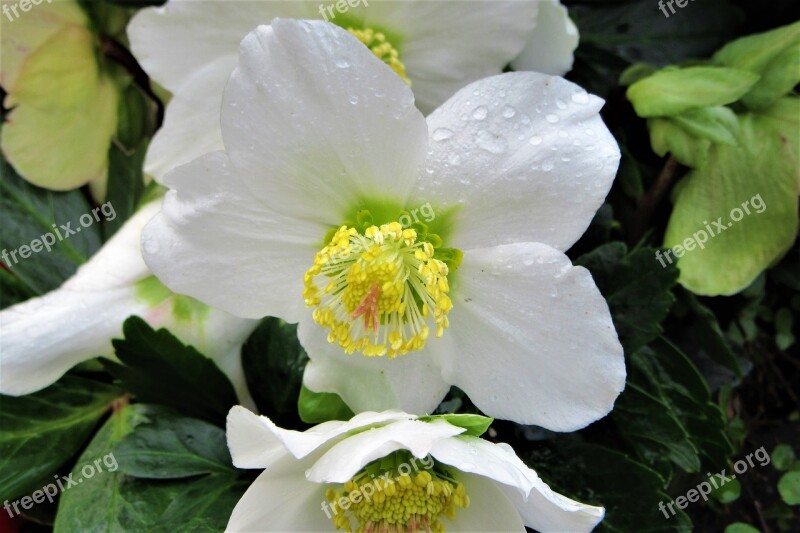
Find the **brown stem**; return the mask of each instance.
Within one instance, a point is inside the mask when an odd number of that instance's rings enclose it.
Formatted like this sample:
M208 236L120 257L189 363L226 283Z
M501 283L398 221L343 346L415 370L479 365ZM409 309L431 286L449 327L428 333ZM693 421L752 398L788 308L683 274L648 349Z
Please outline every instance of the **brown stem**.
M680 166L678 162L674 157L670 156L658 176L656 180L642 197L639 202L634 218L633 230L631 236L631 244L635 244L644 234L654 211L661 201L663 196L670 188Z

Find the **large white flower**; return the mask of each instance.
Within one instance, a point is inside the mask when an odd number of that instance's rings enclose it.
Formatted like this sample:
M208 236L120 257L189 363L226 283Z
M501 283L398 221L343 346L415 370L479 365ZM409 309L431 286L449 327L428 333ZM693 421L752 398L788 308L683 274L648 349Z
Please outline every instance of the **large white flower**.
M257 325L257 321L239 318L170 292L150 273L141 256L140 245L142 228L160 208L162 201L155 201L144 207L126 222L110 240L58 289L0 311L0 393L10 395L29 394L52 384L74 365L97 356L113 356L111 340L122 336L122 324L130 315L139 315L155 328L166 327L179 338L213 359L232 380L240 399L249 399L239 357L241 345Z
M618 147L598 115L602 100L559 78L528 72L502 74L468 85L425 120L415 107L411 89L348 32L321 21L278 20L251 33L243 40L241 60L226 89L222 113L222 128L226 151L211 153L173 171L165 179L170 188L162 210L143 231L143 250L150 269L171 289L242 317L276 316L299 324L300 341L311 356L304 382L312 390L337 392L356 411L397 407L412 412L431 412L453 384L464 390L481 410L494 416L563 431L578 429L608 413L625 382L624 359L607 306L587 270L573 266L563 252L584 232L610 187L619 161Z
M418 418L400 411L364 412L346 422L330 421L303 432L282 429L264 417L237 406L228 414L227 437L234 464L239 468L264 469L237 504L226 528L230 532L287 531L398 531L483 531L502 532L525 531L524 525L542 532L589 532L604 516L604 508L581 504L551 490L506 444L495 444L469 434L459 425L459 416Z
M525 48L524 69L562 75L570 67L576 42L570 47L574 27L552 17L553 13L566 15L549 4L558 0L545 0L546 21L537 25L538 0L504 1L341 0L328 2L310 1L202 1L170 0L165 6L141 10L130 23L128 32L133 52L150 76L174 94L167 108L164 124L154 138L147 155L145 171L160 179L168 170L208 152L223 148L218 116L223 87L236 64L239 43L246 34L260 24L268 24L276 17L312 19L324 18L345 28L350 28L378 54L389 62L411 82L418 107L425 113L432 111L464 85L484 77L497 74ZM382 33L377 38L372 30Z

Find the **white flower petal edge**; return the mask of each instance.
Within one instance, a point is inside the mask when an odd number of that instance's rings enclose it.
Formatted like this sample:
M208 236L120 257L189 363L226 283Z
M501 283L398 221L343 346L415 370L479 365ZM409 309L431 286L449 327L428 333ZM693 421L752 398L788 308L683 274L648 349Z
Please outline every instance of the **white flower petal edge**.
M583 234L611 188L620 160L619 147L598 114L604 101L565 79L531 72L516 72L491 77L466 86L427 118L431 138L428 158L418 183L418 197L439 206L456 208L453 246L463 250L517 242L542 242L564 252Z
M304 385L314 392L336 392L356 412L371 409L387 409L398 407L410 412L431 413L450 389L450 384L443 379L439 363L432 358L428 349L391 360L384 357L364 357L359 354L345 355L339 347L328 342L326 331L309 319L299 323L298 334L300 342L311 358L304 371Z
M172 169L207 153L224 149L219 123L221 95L228 78L235 65L235 55L232 62L227 56L205 66L187 80L185 88L176 92L166 107L163 123L152 139L146 155L144 168L145 172L163 183L163 177Z
M579 42L579 30L569 17L567 8L562 5L559 0L540 0L536 26L520 55L511 64L512 68L519 71L527 70L534 71L555 75L562 75L571 70L574 60L574 52Z
M436 444L430 453L435 459L454 466L460 470L493 479L501 484L501 490L517 509L526 525L540 531L590 531L604 518L604 508L591 506L570 499L553 491L537 474L518 458L510 446L503 443L494 444L479 438L466 436L456 439L442 440Z
M408 1L371 2L369 7L360 9L366 25L389 28L394 32L402 35L401 58L411 81L417 107L427 115L466 84L485 77L501 73L503 68L521 52L534 29L537 13L538 0L509 1L497 0L476 2L452 0L444 2L418 0Z
M362 197L381 198L389 189L400 202L408 198L427 148L427 131L424 119L416 107L411 89L352 35L336 26L319 21L275 20L270 26L260 26L242 40L239 65L232 75L223 97L222 128L226 150L242 181L270 208L287 216L329 223L353 215L352 211Z
M277 426L267 416L259 416L240 406L234 406L228 416L229 442L236 466L240 468L267 468L275 457L273 450L278 449L287 451L299 459L307 456L331 440L364 427L402 420L409 420L413 417L401 411L389 410L382 412L361 412L348 421L331 421L319 424L304 432L283 429Z
M295 532L302 533L332 531L332 523L320 509L320 504L325 501L325 486L307 481L304 476L304 471L312 465L315 459L313 456L299 461L284 450L280 454L267 470L264 470L250 486L234 508L225 530L232 533L277 532Z
M151 295L140 283L152 276L141 257L140 244L142 228L160 207L162 202L156 201L142 208L85 264L59 288L45 295L19 303L0 312L0 327L3 333L0 360L0 394L27 395L50 385L77 363L99 356L113 357L112 338L122 337L122 323L131 315L142 316L153 328L166 327L185 343L194 345L203 353L214 360L231 379L242 402L250 402L239 358L239 348L256 326L256 321L242 319L195 303L198 308L204 308L201 319L187 320L175 316L173 307L176 296L157 290Z
M573 266L563 253L539 243L520 243L468 251L455 279L458 300L451 313L451 333L430 347L441 362L443 379L461 388L482 411L491 416L542 426L555 431L575 431L606 415L624 387L626 374L624 356L606 303L586 268Z
M263 429L274 424L240 407L234 407L228 416L227 439L235 465L257 456L270 456L270 464L247 491L235 508L228 525L228 531L323 531L332 529L331 523L325 519L325 488L338 487L368 464L397 450L408 450L416 459L425 460L429 455L441 464L452 466L456 480L464 483L471 502L466 509L457 509L455 520L443 522L449 531L524 531L524 525L542 531L590 531L604 516L603 508L581 504L554 492L504 444L494 444L476 437L462 435L464 430L440 419L423 422L408 414L396 412L361 414L359 422L337 422L336 436L317 446L311 454L298 459L287 449L276 443L273 433L265 434ZM305 432L331 434L328 429L320 431L315 427Z
M259 195L251 193L243 183L224 152L215 152L177 168L167 175L166 182L172 189L167 193L162 210L145 228L142 237L144 255L148 265L164 284L176 293L189 294L213 306L241 317L258 318L268 315L278 316L290 322L296 322L307 312L302 298L303 275L327 227L317 223L283 217L267 208ZM258 294L270 296L265 298L253 297Z

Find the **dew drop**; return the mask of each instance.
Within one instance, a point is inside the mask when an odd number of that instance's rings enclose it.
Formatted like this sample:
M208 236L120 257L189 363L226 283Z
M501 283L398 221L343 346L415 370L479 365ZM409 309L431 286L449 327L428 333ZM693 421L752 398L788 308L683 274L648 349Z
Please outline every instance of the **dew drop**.
M554 124L558 122L559 121L559 117L557 115L553 114L548 114L546 117L547 122Z
M438 128L433 132L432 137L434 141L443 141L452 137L454 132L449 129L445 128Z
M562 110L567 108L567 104L562 100L561 99L557 99L556 102L557 107Z
M551 171L554 167L554 163L549 160L542 163L542 171L543 169L546 173L547 172Z
M534 146L539 145L541 144L543 140L542 137L538 136L534 136L529 139L529 143Z
M510 106L506 106L503 110L502 112L502 116L506 118L511 118L516 114L516 110L514 108Z
M573 102L579 104L584 105L589 103L589 98L587 93L585 92L581 92L573 94L571 98Z
M358 103L359 101L359 100L358 96L354 95L353 95L349 97L349 102L354 105Z
M347 60L343 59L338 59L335 63L336 67L344 69L349 67L351 65L350 64Z
M488 113L487 107L483 106L478 106L473 112L473 118L477 120L483 120L487 117Z

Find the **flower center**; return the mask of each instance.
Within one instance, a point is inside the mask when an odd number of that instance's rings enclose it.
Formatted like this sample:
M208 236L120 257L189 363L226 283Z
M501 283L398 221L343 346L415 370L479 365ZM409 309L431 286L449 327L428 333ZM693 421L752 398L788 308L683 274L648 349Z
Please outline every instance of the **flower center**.
M438 519L443 515L451 520L455 517L456 509L469 507L469 500L463 485L444 474L431 470L416 472L400 473L396 470L374 478L363 471L349 481L339 490L328 489L326 497L334 513L330 516L336 529L348 532L382 533L389 532L403 533L430 532L445 532L445 527Z
M434 258L434 247L430 242L418 241L416 229L404 229L398 221L379 226L370 226L361 235L356 229L345 225L337 230L330 242L315 255L314 264L305 274L303 296L308 307L316 307L313 312L314 321L329 330L328 341L339 344L348 354L358 351L369 357L387 355L391 358L424 348L430 332L428 323L432 315L437 338L441 336L449 324L447 314L453 306L449 297L448 268L444 262Z
M404 64L399 60L399 52L387 39L384 33L377 32L371 28L356 29L348 26L347 30L355 36L371 50L375 56L388 65L409 85L411 85L411 80L407 77Z

